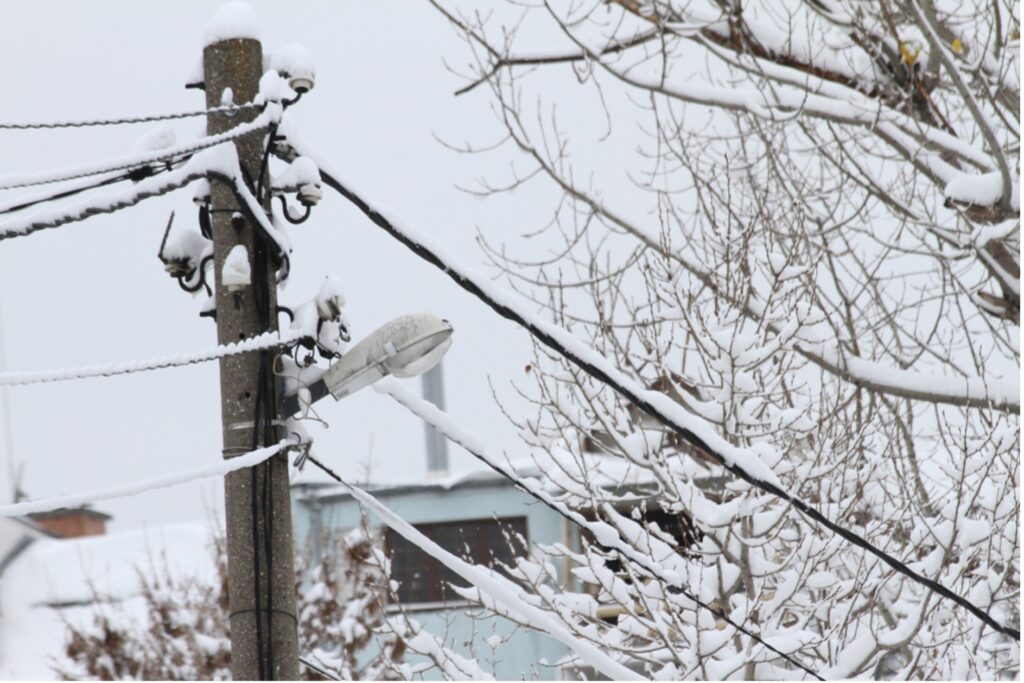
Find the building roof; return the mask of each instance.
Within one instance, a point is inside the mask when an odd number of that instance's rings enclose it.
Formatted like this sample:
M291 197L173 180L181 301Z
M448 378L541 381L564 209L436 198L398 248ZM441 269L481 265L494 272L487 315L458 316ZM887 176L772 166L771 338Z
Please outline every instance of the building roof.
M79 508L59 508L47 511L32 513L29 516L30 519L35 520L47 519L63 517L71 515L81 515L91 517L105 521L111 519L110 515L99 511L89 507L81 507Z
M417 493L449 491L485 487L512 487L513 485L507 478L492 470L473 470L473 471L433 478L424 478L416 481L374 482L354 482L352 483L376 495L389 496ZM302 499L318 499L324 501L351 497L344 486L333 482L301 481L292 485Z

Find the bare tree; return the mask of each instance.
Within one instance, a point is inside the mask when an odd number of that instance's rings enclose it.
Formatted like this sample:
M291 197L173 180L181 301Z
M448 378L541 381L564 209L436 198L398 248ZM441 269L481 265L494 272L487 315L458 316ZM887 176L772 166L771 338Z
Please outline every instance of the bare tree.
M464 37L474 62L458 95L490 98L501 135L499 142L451 145L463 151L509 155L512 175L470 190L484 195L515 191L526 183L547 183L553 220L517 240L480 235L487 255L511 285L621 368L715 426L730 442L755 450L789 490L905 565L971 601L999 622L1019 629L1019 7L1009 2L936 3L929 0L705 0L681 1L583 0L571 3L517 5L483 16L434 3ZM721 466L540 345L522 391L537 411L517 421L544 473L565 492L561 502L616 531L630 552L585 535L579 548L547 548L519 568L537 601L579 638L591 639L653 677L769 678L800 675L794 660L825 677L881 676L904 678L1012 677L1019 674L1019 644L804 517L777 498L725 475ZM573 566L570 580L549 571L553 559ZM706 607L678 593L679 577Z

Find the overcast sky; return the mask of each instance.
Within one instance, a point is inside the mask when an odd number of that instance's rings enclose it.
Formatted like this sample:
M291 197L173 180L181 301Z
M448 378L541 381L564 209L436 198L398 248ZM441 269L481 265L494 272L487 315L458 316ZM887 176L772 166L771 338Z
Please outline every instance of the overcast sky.
M479 200L454 187L507 168L500 157L464 157L445 148L434 138L485 143L497 135L484 92L452 97L462 82L448 71L442 59L462 66L469 61L465 46L427 2L253 2L266 50L299 41L313 53L318 70L316 88L292 111L306 138L377 201L439 240L462 261L484 267L475 236L478 226L493 239L513 238L544 220L551 205L533 200L530 189L510 197ZM169 213L175 209L178 221L196 221L189 189L127 210L0 243L0 304L7 370L33 370L136 360L210 348L216 340L213 322L197 317L200 301L185 293L165 274L155 254ZM2 120L42 121L172 112L202 108L202 93L182 87L200 59L204 25L221 2L140 3L125 0L82 3L58 2L7 3L0 12ZM32 499L98 488L200 465L220 457L221 437L216 363L127 376L12 388L8 392L13 461L24 466L23 488ZM509 383L525 381L531 346L526 335L468 296L329 192L308 223L293 230L292 277L281 294L283 304L296 304L314 295L326 274L336 273L344 284L354 340L400 313L430 311L451 319L457 335L445 363L448 412L495 447L515 455L521 444L492 398L490 382L513 410L523 410ZM339 404L327 399L320 410L330 429L312 429L318 454L342 472L363 479L369 462L374 481L416 480L425 474L422 424L389 399L368 390ZM152 127L145 125L35 132L0 131L0 175L117 158ZM113 514L116 529L203 517L222 502L221 484L211 481L104 503L96 507ZM179 139L197 134L199 118L174 124ZM467 455L452 448L452 470L477 467ZM11 497L6 465L0 473L0 499ZM0 192L3 202L27 191Z

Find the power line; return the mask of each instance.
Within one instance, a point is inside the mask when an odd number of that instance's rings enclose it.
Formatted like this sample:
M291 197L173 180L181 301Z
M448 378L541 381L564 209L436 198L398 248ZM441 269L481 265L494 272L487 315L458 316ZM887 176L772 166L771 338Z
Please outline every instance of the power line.
M429 239L395 223L327 171L321 161L304 148L303 153L312 156L318 165L323 182L350 201L376 225L403 244L421 258L437 267L462 288L476 297L501 316L520 325L538 341L620 395L677 434L686 442L702 451L735 476L764 492L786 501L800 512L837 535L880 559L891 568L937 594L956 603L996 631L1020 641L1020 631L999 622L978 606L934 580L920 574L898 559L887 553L856 533L831 520L814 507L774 483L753 474L735 460L713 449L705 440L669 414L680 410L678 404L660 393L645 389L615 367L603 356L577 342L576 338L562 328L535 318L520 308L514 299L502 292L494 292L490 281L475 275L431 244Z
M25 236L41 230L80 221L99 214L110 213L133 206L149 198L163 195L186 186L195 181L205 179L213 173L200 165L193 169L188 165L169 173L162 178L150 178L139 183L128 191L104 196L102 202L86 202L56 210L42 210L28 216L0 223L0 240Z
M216 113L240 112L250 109L263 109L265 104L246 103L241 105L227 105L206 110L202 110L158 115L152 115L107 119L77 120L35 123L0 123L0 130L27 130L73 128L133 124L196 117Z
M297 445L294 439L288 437L274 445L250 451L241 455L216 461L199 467L134 482L78 494L72 494L5 505L0 505L0 517L22 516L33 513L80 506L103 500L137 495L157 489L171 487L198 479L225 475L235 471L258 465L280 452L290 449Z
M177 146L134 155L95 164L87 164L56 170L0 176L0 190L7 190L73 180L118 171L133 169L150 164L165 162L174 158L197 152L257 131L264 131L279 118L280 108L276 107L272 110L265 110L251 122L244 123L222 133L204 137L190 143Z
M23 372L0 372L0 386L19 386L100 377L107 377L160 369L192 365L240 354L288 345L307 337L306 333L296 330L287 330L280 332L268 332L234 343L218 346L213 349L154 359L76 368Z
M87 183L82 183L59 192L17 201L20 203L13 203L5 205L0 205L0 215L12 213L44 203L67 198L89 190L95 189L127 180L132 179L132 172L125 172L97 181L91 181Z

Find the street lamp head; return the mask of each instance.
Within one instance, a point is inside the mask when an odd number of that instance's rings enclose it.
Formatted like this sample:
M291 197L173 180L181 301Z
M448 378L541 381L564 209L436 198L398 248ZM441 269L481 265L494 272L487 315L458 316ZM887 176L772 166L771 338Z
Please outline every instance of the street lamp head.
M349 349L344 355L327 370L322 378L328 392L338 399L351 394L389 374L402 378L414 377L429 370L437 364L451 345L453 329L448 321L431 314L412 314L399 317L385 324Z

